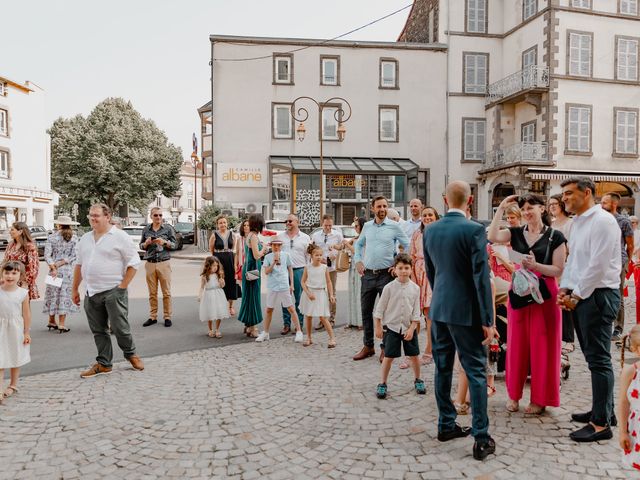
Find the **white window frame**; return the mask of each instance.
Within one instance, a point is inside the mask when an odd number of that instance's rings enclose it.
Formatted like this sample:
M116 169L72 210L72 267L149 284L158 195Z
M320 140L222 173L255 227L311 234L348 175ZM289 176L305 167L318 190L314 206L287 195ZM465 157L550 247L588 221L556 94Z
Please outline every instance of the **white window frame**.
M282 104L274 103L272 109L272 116L273 120L272 131L272 138L277 139L294 139L293 119L290 113L290 104ZM286 115L289 120L288 125L288 132L284 133L280 133L278 129L279 124L278 119L279 112L283 112L279 115Z
M524 22L536 14L538 9L538 4L537 0L523 0L523 9L522 16Z
M335 86L339 85L339 57L321 57L321 85ZM328 79L326 72L326 64L331 63L334 65L334 73L333 80Z
M619 0L619 9L620 9L619 13L625 15L638 16L638 0Z
M536 142L536 133L537 128L536 121L524 122L526 123L521 124L521 143L531 143Z
M470 33L487 33L487 22L488 16L487 14L488 0L466 0L466 31Z
M274 54L273 69L274 67L273 78L273 82L276 84L283 84L288 85L293 84L293 57L290 55L282 55ZM285 62L287 65L287 74L286 78L280 78L280 70L279 66L281 62Z
M391 106L379 105L379 113L378 132L379 142L399 142L399 110L398 106ZM383 124L389 121L389 116L392 116L392 125L391 134L387 135L388 129L383 128Z
M6 83L0 81L0 96L6 96L8 92Z
M9 152L8 152L4 150L0 150L0 178L3 178L8 179L9 177L9 169L10 165Z
M162 205L162 197L157 195L155 205L157 207L161 207Z
M572 0L571 2L571 6L575 8L590 9L592 9L592 0Z
M566 146L567 152L582 153L591 153L592 115L592 107L588 106L569 105L567 109L567 123L566 134L567 132ZM575 132L572 136L572 128Z
M487 53L469 52L463 52L463 73L464 93L479 94L486 94L488 82L489 54ZM478 65L480 58L485 64L480 67ZM467 81L469 80L470 71L473 78L471 82Z
M614 154L623 155L638 155L638 110L632 110L621 108L614 108L615 115L614 118L615 125L614 138ZM621 142L623 146L620 148Z
M398 61L393 59L380 59L380 85L379 83L380 88L385 88L394 89L398 88L398 72L399 68ZM393 73L391 78L385 76L385 67L390 67Z
M593 69L593 34L585 32L579 32L569 31L567 44L568 52L568 64L567 66L569 75L584 77L591 77Z
M8 136L9 132L8 123L8 111L4 109L0 109L0 135L7 136Z
M173 209L177 209L179 208L179 204L180 198L178 197L173 197L172 200L172 207Z
M322 129L321 133L322 137L322 140L331 140L335 141L339 140L338 133L337 131L339 122L335 119L336 112L338 112L340 108L339 106L327 106L322 109Z
M462 145L462 160L467 162L482 161L485 159L486 151L486 119L478 118L463 118Z
M638 79L638 59L640 47L640 43L638 38L622 37L616 36L616 80L637 81Z

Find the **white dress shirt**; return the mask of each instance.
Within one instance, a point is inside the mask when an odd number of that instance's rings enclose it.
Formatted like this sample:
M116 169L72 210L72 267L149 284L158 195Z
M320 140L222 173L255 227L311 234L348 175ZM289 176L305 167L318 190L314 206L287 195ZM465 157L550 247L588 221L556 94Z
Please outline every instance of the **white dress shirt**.
M396 279L385 286L376 307L373 317L382 319L383 324L387 329L400 334L404 331L408 330L412 322L420 322L421 318L420 305L420 289L417 284L410 280L405 283L403 283Z
M414 233L419 229L422 222L421 218L420 217L415 221L411 218L403 223L402 222L401 226L405 232L409 239L411 239Z
M113 225L110 230L99 238L96 243L93 231L84 234L79 241L77 247L77 260L76 264L81 266L82 277L89 296L112 289L121 283L128 267L138 268L141 262L135 245L128 234Z
M620 229L614 216L602 209L600 205L595 205L581 215L574 217L568 246L569 254L561 280L561 288L571 289L575 295L583 299L590 297L596 288L602 288L618 289L620 285L621 259Z
M277 235L276 239L283 241L282 250L290 255L292 266L292 268L302 268L307 265L309 258L307 252L308 245L311 243L311 238L305 233L301 231L298 231L297 235L292 238L289 235L286 231Z
M335 262L337 255L337 251L331 248L331 246L342 243L343 239L343 235L337 229L332 229L330 233L326 234L323 229L315 233L312 238L313 243L322 248L323 252L323 257L325 260L329 257L332 261L332 265L328 269L329 272L335 271L336 267Z

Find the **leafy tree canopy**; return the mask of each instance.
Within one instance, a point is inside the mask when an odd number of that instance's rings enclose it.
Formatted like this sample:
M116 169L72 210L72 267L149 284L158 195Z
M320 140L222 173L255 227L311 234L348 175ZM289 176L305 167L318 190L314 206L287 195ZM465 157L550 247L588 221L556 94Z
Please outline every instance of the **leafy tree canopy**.
M67 197L66 202L83 204L99 201L114 209L125 203L145 211L158 192L171 198L180 187L179 174L182 162L181 149L169 143L165 134L150 120L143 118L130 103L120 98L108 98L96 106L88 117L78 116L68 119L59 118L48 131L51 137L52 184L54 189Z

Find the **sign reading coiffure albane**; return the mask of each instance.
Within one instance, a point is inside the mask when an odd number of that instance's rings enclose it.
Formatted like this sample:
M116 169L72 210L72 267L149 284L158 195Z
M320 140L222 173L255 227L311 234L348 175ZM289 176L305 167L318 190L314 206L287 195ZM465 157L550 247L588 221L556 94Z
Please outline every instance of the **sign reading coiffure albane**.
M266 165L250 163L218 163L216 166L217 171L216 178L218 187L267 187L267 170Z

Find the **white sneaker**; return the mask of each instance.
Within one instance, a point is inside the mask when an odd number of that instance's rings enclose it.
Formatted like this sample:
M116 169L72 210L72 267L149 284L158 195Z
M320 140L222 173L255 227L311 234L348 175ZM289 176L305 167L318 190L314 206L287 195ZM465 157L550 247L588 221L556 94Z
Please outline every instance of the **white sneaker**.
M269 339L269 333L264 331L262 332L261 332L255 340L257 342L261 342L268 341Z
M300 330L296 332L294 342L298 343L302 343L304 338L303 337L303 332Z

